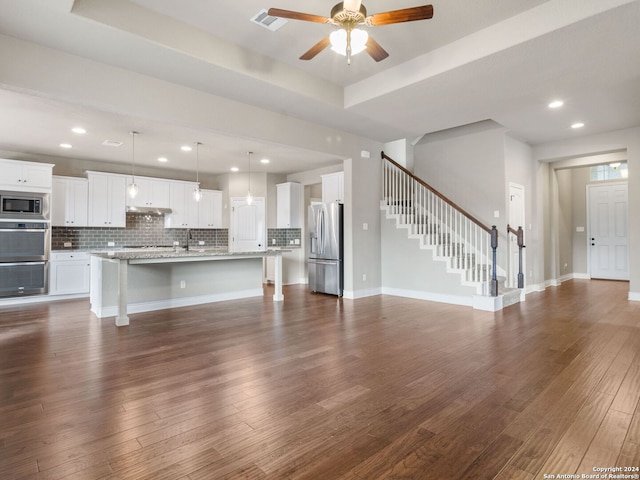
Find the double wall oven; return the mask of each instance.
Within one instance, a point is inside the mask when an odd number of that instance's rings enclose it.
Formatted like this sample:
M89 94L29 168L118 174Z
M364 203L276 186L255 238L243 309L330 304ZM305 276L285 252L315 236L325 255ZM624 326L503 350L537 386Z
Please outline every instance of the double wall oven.
M49 194L43 193L33 193L0 191L0 297L8 297L48 293L48 266L50 251L50 227Z

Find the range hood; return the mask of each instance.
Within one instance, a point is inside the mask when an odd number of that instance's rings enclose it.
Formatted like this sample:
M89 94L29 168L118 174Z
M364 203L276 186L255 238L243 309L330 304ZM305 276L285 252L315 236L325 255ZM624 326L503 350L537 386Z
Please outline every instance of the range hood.
M149 206L126 206L126 213L153 214L161 215L165 214L171 214L172 212L171 208L165 208Z

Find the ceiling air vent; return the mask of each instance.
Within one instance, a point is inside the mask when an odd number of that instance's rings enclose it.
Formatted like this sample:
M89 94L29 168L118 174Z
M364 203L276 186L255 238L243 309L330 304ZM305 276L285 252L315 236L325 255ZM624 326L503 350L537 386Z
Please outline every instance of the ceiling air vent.
M257 24L272 31L276 31L285 24L287 23L287 20L281 18L275 17L268 15L267 10L263 9L256 15L251 19L252 22Z
M102 142L103 147L104 146L113 147L118 147L122 145L124 143L122 142L108 139Z

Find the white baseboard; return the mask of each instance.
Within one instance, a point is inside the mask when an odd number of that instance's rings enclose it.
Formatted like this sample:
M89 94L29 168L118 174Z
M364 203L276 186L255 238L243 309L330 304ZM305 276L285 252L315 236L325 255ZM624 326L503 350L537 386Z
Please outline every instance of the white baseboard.
M262 288L225 293L206 295L191 297L144 302L129 304L127 308L127 314L140 313L152 311L211 303L222 301L264 296L264 292ZM112 306L104 307L100 310L96 309L92 306L91 310L98 318L113 317L117 315L117 306Z
M354 291L346 291L348 290L343 291L343 298L351 299L355 299L362 298L379 295L383 293L380 287L368 289L362 289Z
M632 292L630 291L628 295L628 300L633 301L640 301L640 292Z
M591 278L589 274L587 273L574 273L573 276L574 279L586 279L590 280Z
M386 287L382 287L381 293L391 295L437 302L465 306L473 306L473 300L472 296L467 296L443 294L430 292L408 290Z

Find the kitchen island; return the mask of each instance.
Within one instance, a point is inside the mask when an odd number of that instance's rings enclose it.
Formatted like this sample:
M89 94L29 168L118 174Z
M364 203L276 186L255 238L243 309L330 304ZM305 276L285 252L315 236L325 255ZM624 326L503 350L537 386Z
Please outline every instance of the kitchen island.
M275 256L275 286L274 301L284 301L282 290L282 250L246 252L232 252L213 250L172 250L122 251L93 252L91 259L91 287L90 294L91 310L100 318L115 316L115 324L122 327L129 324L128 314L228 300L260 296L264 295L262 283L263 257Z

